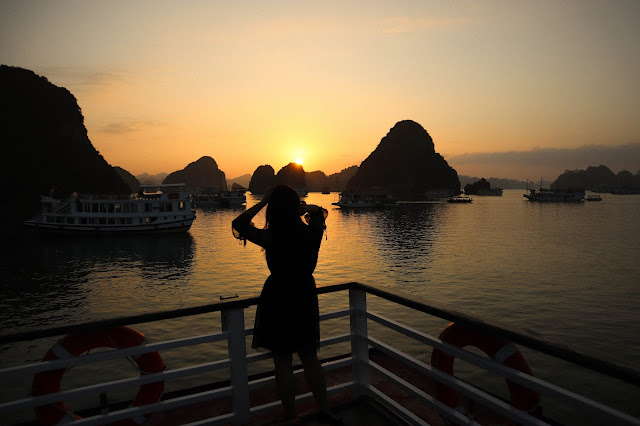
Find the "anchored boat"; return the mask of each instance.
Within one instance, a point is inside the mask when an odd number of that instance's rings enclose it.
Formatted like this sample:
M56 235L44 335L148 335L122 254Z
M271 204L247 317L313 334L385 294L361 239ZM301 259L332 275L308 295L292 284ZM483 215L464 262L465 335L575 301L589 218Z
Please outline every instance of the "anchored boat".
M371 208L388 206L396 203L392 196L383 192L358 192L344 191L339 194L339 201L332 204L342 208Z
M218 192L204 191L193 194L192 197L194 207L232 207L239 207L246 204L246 198L245 191L235 190L230 191Z
M449 198L447 200L448 203L470 203L474 200L470 197L462 196L457 196Z
M39 215L24 222L25 226L41 231L60 233L91 234L140 233L173 232L183 232L188 231L196 217L191 205L191 200L184 184L166 184L164 185L141 185L137 194L117 195L89 195L74 193L66 200L58 200L50 196L41 196L42 210Z
M545 202L580 202L584 201L585 193L583 189L572 189L564 191L545 189L538 189L540 190L531 189L529 194L524 194L522 195L530 201Z

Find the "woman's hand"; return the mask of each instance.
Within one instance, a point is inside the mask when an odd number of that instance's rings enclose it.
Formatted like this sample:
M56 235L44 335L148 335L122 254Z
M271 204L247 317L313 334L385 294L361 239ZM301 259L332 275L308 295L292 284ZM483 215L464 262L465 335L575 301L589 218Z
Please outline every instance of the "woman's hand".
M301 201L301 203L299 207L299 214L302 215L306 213L310 213L317 212L317 211L322 208L316 205L310 205L303 201Z
M275 186L272 186L267 189L263 195L262 200L263 203L265 204L269 203L271 196L275 188Z

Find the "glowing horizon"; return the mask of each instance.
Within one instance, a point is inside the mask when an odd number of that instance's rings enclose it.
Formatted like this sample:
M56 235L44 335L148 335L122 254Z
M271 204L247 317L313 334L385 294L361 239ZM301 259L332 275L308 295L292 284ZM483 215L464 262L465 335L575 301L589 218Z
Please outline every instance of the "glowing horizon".
M529 4L497 1L450 3L408 2L383 4L327 2L302 5L288 0L261 4L193 2L189 6L163 1L24 2L0 0L0 63L29 69L70 91L78 99L91 142L109 163L137 174L176 171L205 155L212 157L229 178L250 174L260 165L269 164L277 170L295 159L303 159L305 171L323 170L327 175L363 162L397 121L412 119L422 125L433 138L436 150L448 160L472 153L527 152L537 149L574 149L591 145L618 146L640 142L640 89L636 76L640 66L640 27L635 22L640 13L640 2L588 0ZM502 167L498 163L464 162L457 173L523 179L556 173L558 169ZM573 163L564 168L584 168L590 164Z

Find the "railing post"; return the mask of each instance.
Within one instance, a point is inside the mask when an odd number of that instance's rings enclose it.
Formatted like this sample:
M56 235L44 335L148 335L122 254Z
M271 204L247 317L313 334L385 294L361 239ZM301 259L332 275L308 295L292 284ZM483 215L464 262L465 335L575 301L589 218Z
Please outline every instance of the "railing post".
M369 355L367 337L368 339L366 311L367 310L366 301L366 293L363 289L351 288L349 291L350 315L351 349L353 360L353 379L356 384L358 394L367 393L370 385L368 362Z
M250 419L250 409L246 355L245 327L244 322L244 311L241 307L236 309L226 310L222 310L222 325L223 331L228 333L228 348L230 361L230 378L232 389L234 420L234 424L248 424Z

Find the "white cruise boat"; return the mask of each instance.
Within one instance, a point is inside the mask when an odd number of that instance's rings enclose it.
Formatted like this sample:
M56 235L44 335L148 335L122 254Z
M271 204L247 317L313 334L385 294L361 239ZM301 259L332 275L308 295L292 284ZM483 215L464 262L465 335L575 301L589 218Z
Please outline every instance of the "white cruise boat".
M146 233L187 232L195 219L195 212L192 208L190 196L184 184L166 184L164 185L141 185L137 194L119 195L87 195L75 193L68 199L63 201L41 195L42 211L38 216L24 222L25 226L41 231L64 233L87 234Z

